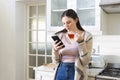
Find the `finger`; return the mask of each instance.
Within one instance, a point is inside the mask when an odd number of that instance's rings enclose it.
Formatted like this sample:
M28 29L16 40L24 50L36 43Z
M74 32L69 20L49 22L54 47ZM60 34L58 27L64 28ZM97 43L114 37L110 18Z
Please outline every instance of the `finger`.
M61 46L57 46L56 49L56 50L60 50L61 48Z
M57 44L58 41L56 39L54 43Z
M58 42L57 41L56 45L59 46L61 42L62 41Z
M65 47L64 45L61 45L60 48L61 49Z

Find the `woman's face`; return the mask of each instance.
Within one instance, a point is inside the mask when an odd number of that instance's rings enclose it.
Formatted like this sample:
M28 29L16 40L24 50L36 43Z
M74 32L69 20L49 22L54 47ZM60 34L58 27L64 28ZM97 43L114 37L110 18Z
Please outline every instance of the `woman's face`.
M78 20L76 19L75 21L74 19L70 17L64 16L63 18L62 16L62 21L63 25L66 29L68 31L76 31L77 27L76 24Z

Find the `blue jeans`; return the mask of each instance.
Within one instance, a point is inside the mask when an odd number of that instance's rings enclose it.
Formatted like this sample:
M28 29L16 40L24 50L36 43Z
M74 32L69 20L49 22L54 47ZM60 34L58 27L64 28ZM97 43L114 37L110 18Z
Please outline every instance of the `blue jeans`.
M75 69L74 68L74 63L67 63L61 62L59 66L58 67L56 74L56 79L54 80L74 80Z

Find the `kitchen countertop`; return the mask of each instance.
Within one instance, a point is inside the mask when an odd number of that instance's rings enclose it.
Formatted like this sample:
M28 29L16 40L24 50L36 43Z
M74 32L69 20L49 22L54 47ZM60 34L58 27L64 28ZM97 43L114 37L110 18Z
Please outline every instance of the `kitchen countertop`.
M46 71L53 72L55 67L55 65L51 63L47 64L45 64L41 66L37 67L34 67L34 70L39 71ZM104 69L102 68L88 68L88 76L90 77L94 77Z
M34 67L34 70L40 71L38 70L43 71L54 71L55 65L51 63L47 64L45 64L41 66L37 67Z
M94 77L98 74L103 70L105 69L103 68L89 68L88 71L88 76L90 77Z

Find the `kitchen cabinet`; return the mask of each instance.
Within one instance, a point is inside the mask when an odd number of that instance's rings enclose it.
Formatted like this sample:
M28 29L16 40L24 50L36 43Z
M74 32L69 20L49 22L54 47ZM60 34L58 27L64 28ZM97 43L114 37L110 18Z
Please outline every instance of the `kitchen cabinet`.
M52 80L54 75L54 71L55 65L51 63L47 64L37 67L34 67L35 73L35 80ZM88 80L95 80L95 76L103 70L103 68L99 69L95 68L91 68L89 69L88 70Z
M52 80L53 76L53 72L49 71L45 71L40 70L36 71L35 72L35 80Z
M50 63L51 64L48 64L37 67L34 68L35 72L35 80L52 80L54 75L54 65Z
M108 14L113 14L120 13L120 7L119 3L120 5L120 0L101 0L100 5L101 8Z
M63 12L64 11L67 9L74 9L77 13L79 17L81 25L82 25L84 29L88 31L92 31L93 33L98 32L96 33L101 33L100 28L100 11L99 4L99 0L73 0L75 1L69 0L47 0L47 12L48 10L47 15L48 15L47 18L48 26L49 28L47 29L54 30L58 30L63 28L62 25L61 19L61 15Z

